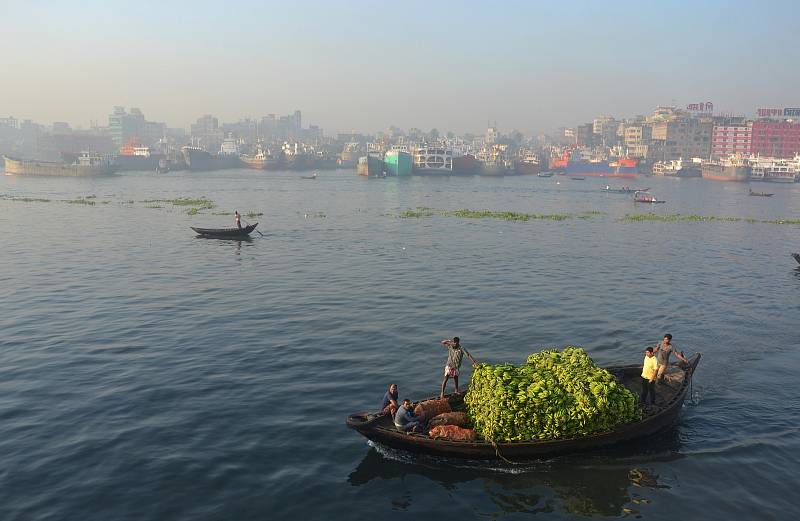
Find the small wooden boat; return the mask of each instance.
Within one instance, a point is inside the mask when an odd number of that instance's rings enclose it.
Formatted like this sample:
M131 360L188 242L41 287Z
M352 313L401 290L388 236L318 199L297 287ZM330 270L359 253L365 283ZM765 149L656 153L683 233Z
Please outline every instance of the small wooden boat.
M755 192L752 190L749 191L749 196L769 197L773 196L774 194L773 193L759 192Z
M640 191L636 191L634 194L634 202L639 203L649 203L653 204L660 203L665 203L665 200L659 200L653 195L648 192Z
M596 449L649 436L674 424L677 419L690 386L692 377L701 356L698 352L688 358L689 364L682 362L667 369L665 382L656 384L656 404L644 408L642 420L618 426L612 430L579 437L496 443L488 441L455 441L431 438L425 434L400 432L394 425L391 417L380 413L363 412L352 414L345 419L347 426L374 442L390 447L407 451L455 458L511 461L547 457L552 455ZM606 368L636 396L641 393L641 364ZM447 395L453 410L464 410L463 395Z
M536 175L539 177L546 178L552 177L554 175L553 172L547 171L545 172L540 172Z
M254 224L246 226L240 229L238 228L232 228L212 229L192 227L190 228L200 236L218 238L242 238L249 237L249 235L256 227L259 223L254 223Z
M585 180L585 177L581 176L568 176L569 179L574 180L581 181Z
M800 264L800 253L791 253L792 257Z
M317 178L317 174L315 173L311 176L301 176L302 179L314 180Z

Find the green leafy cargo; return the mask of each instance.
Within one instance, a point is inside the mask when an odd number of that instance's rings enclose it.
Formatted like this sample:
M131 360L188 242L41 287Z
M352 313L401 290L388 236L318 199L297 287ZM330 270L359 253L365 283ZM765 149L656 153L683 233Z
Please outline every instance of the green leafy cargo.
M480 364L474 370L469 389L464 399L475 430L483 439L494 441L513 441L570 437L608 430L618 425L640 419L636 396L615 379L608 371L597 366L581 347L568 346L561 351L551 349L529 355L526 363L521 365L505 364L496 365Z

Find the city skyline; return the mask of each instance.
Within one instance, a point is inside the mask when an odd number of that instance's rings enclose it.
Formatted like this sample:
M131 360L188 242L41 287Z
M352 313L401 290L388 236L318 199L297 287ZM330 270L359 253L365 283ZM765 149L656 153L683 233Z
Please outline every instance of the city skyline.
M15 72L0 85L0 115L49 123L62 120L86 128L93 120L105 126L111 106L139 107L151 119L185 129L205 113L229 121L302 110L306 120L332 134L352 130L374 132L391 126L474 133L485 131L486 121L497 121L501 129L533 133L574 126L602 113L622 118L649 113L656 106L712 101L717 112L751 116L761 106L797 106L798 72L788 65L800 60L800 47L790 23L800 11L793 3L711 2L699 6L684 2L645 7L630 1L601 6L585 1L556 6L518 2L464 5L445 2L432 5L410 2L399 12L356 2L339 5L306 1L288 12L283 4L235 2L222 14L213 2L175 3L165 6L145 2L128 9L87 1L78 7L39 2L6 4L6 18L14 20L0 46L4 70ZM758 24L765 11L782 13Z

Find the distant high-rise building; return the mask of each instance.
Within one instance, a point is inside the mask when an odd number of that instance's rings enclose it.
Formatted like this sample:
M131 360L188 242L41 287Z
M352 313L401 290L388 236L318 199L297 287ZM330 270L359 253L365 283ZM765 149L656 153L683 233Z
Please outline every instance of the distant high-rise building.
M648 121L652 127L651 141L648 151L648 159L665 161L682 158L686 159L695 157L708 158L711 153L711 141L713 125L713 120L709 117L695 117L684 111L678 110L673 107L658 107Z
M593 123L586 123L575 128L575 141L578 146L591 147L595 146L597 144L593 130Z
M757 155L781 158L790 158L800 153L800 122L790 121L779 121L757 120L752 123L752 139L751 152Z
M210 114L206 114L196 120L196 122L190 126L190 132L192 140L198 145L210 152L218 152L224 138L224 131L219 125L218 119Z
M744 120L744 118L715 118L715 123L712 132L711 155L715 158L724 158L734 155L749 155L751 151L752 139L752 124Z
M165 127L165 123L151 122L146 120L140 109L132 107L128 113L123 106L115 106L113 112L108 116L109 124L109 133L113 142L116 147L120 147L128 143L138 143L145 146L149 146L153 144L163 137Z

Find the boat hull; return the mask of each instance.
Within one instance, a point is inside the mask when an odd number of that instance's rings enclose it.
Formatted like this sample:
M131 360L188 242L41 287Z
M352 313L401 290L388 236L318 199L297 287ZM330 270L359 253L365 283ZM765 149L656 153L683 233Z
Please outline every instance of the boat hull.
M244 238L249 237L249 235L256 227L259 223L255 223L239 229L240 228L236 228L210 229L193 227L190 228L200 236L218 238Z
M560 439L494 443L482 441L468 442L433 439L421 434L406 434L392 427L379 426L381 422L392 424L388 417L382 416L369 420L365 413L350 415L347 419L347 425L372 441L396 449L451 458L486 460L518 460L533 459L561 454L592 450L630 441L651 435L674 424L678 417L690 386L692 375L700 359L700 354L696 353L683 368L685 375L679 387L656 412L649 414L641 421L620 426L611 431L581 437ZM624 380L636 380L641 371L641 365L607 368L613 374L622 376Z
M614 164L606 162L602 162L594 163L582 161L569 161L566 166L565 172L568 176L572 175L576 176L597 177L634 178L638 176L638 167L636 162L631 160L626 160L624 165L621 160L619 164Z
M709 180L728 182L748 182L751 168L743 166L735 166L712 164L707 164L702 166L702 177Z
M242 166L238 156L232 155L213 155L204 150L194 148L184 147L183 152L185 162L190 171L206 171L230 169L240 168Z
M411 175L412 171L412 156L408 152L393 150L386 153L384 157L384 166L387 174L395 176L404 176Z
M67 164L34 160L18 160L4 155L6 175L41 176L68 177L84 177L108 175L116 172L116 168L113 164L97 165L91 165Z
M540 167L539 163L526 161L516 161L514 167L515 173L518 175L537 175L540 171Z

